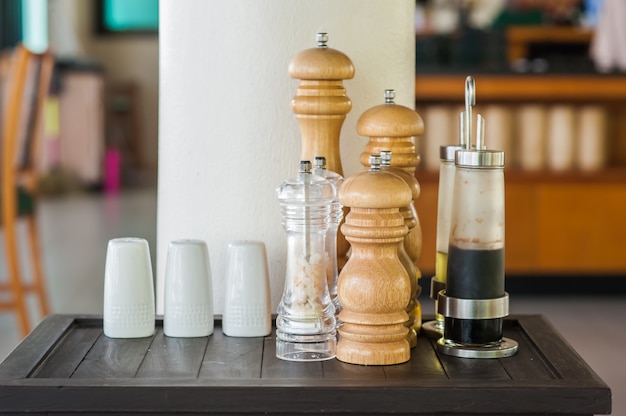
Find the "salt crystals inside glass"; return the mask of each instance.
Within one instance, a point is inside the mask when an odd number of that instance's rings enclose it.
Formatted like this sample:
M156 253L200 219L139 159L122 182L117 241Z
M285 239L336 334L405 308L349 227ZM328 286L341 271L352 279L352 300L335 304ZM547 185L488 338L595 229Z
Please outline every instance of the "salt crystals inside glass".
M337 295L338 270L337 253L337 235L340 224L343 218L343 208L336 197L333 201L331 207L329 227L326 236L327 276L328 286L331 299L335 307L335 316L337 317L341 309ZM314 174L322 177L330 181L334 186L337 193L344 180L343 177L337 173L326 169L326 158L322 156L316 156Z
M276 356L281 359L292 361L317 361L335 358L336 342L336 329L335 308L330 297L327 279L326 235L329 228L332 203L336 196L335 186L329 180L313 174L310 161L301 161L298 176L284 181L277 190L277 196L281 206L282 223L287 235L287 251L285 284L282 298L278 308L276 350Z

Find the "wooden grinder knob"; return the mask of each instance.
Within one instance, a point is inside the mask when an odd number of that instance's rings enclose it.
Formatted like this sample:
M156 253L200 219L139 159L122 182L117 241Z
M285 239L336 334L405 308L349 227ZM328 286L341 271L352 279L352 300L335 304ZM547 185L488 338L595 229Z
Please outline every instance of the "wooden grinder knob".
M385 150L391 151L393 155L393 166L407 170L410 174L415 174L415 168L419 165L420 159L416 152L412 137L423 134L424 128L423 120L418 113L407 107L395 104L395 91L389 88L385 93L385 103L366 110L360 117L357 123L357 134L370 138L360 158L360 162L365 167L369 166L369 156Z
M410 348L407 339L408 330L404 325L408 318L405 310L409 300L411 283L408 275L398 257L398 249L408 231L399 212L400 207L406 206L411 200L411 191L404 181L397 176L380 170L380 156L372 156L372 169L347 178L339 192L340 203L351 208L342 229L352 248L352 254L340 274L338 285L338 296L343 309L338 318L344 323L339 329L339 340L337 346L337 359L348 363L367 365L385 365L406 362L410 357Z

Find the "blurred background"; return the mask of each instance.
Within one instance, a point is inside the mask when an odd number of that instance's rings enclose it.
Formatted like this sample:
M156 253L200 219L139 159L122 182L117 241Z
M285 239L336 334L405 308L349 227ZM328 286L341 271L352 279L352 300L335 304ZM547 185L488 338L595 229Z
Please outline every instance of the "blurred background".
M45 131L38 162L41 181L40 188L44 195L57 195L78 190L112 191L123 186L141 186L156 183L158 124L158 0L117 1L33 0L7 0L0 3L1 48L6 52L20 41L36 53L50 48L56 59L50 92L45 109Z
M422 222L424 241L434 239L436 219L431 213L436 203L440 145L458 143L459 115L464 105L464 78L470 73L476 80L476 111L486 117L485 142L488 148L506 151L506 264L509 286L528 285L534 290L538 279L520 279L542 276L541 290L563 290L563 276L567 276L568 288L580 283L586 291L614 286L622 288L626 267L623 240L626 224L622 218L626 205L626 37L618 22L626 17L623 2L562 0L544 2L528 0L457 1L451 0L419 0L416 9L416 107L425 122L425 134L417 140L422 160L420 178L423 193L417 203ZM424 245L422 268L426 275L433 270L433 246Z
M36 200L34 214L38 222L44 297L48 302L48 310L44 311L34 295L27 297L31 321L25 330L18 316L11 301L9 248L17 245L22 277L28 283L34 280L35 263L30 262L28 240L31 231L26 217L17 219L17 244L9 236L4 226L0 227L0 357L5 357L21 338L48 313L73 313L98 314L102 312L103 276L107 240L130 235L147 239L153 251L156 244L156 201L158 130L158 0L115 1L47 0L1 0L0 5L0 89L4 151L6 119L4 115L12 105L9 95L16 82L12 67L14 52L18 44L37 54L50 50L54 61L47 97L39 104L27 94L34 78L28 71L22 107L21 125L37 127L22 128L33 136L17 143L37 142L31 162L37 184L37 192L29 196Z
M506 152L506 251L507 291L518 296L510 304L514 313L545 313L612 387L623 383L623 371L601 358L616 352L626 333L619 317L626 309L622 298L626 292L626 31L626 2L619 0L417 0L415 18L416 60L415 105L425 124L425 134L415 140L422 160L416 175L423 189L417 205L423 234L423 250L420 262L425 312L433 313L426 295L434 271L439 145L458 143L458 116L464 105L464 77L472 74L476 81L477 111L486 118L486 147ZM51 313L100 314L102 310L102 275L108 238L131 235L149 239L154 263L156 240L156 192L158 157L158 87L159 75L158 0L0 0L0 48L6 57L19 42L36 52L51 49L55 61L37 158L38 206L44 274ZM22 337L13 313L0 313L0 359L4 358ZM598 353L589 339L613 339L611 352ZM5 279L5 241L0 241L0 283ZM31 302L31 325L42 320L35 301ZM594 326L592 335L579 333L584 320ZM4 59L0 74L7 71Z

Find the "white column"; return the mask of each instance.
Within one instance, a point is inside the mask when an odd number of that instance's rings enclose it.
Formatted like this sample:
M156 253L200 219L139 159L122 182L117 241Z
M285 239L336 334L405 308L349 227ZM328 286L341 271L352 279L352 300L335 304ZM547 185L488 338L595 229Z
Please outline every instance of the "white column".
M345 176L361 170L359 156L368 140L356 134L356 120L369 107L383 103L383 89L396 89L396 103L414 108L415 67L414 0L306 0L294 1L272 0L184 0L160 0L160 83L158 211L157 230L157 313L163 313L163 277L168 242L180 238L201 238L208 242L213 280L215 313L222 313L227 243L236 240L262 240L266 243L270 267L272 303L274 311L283 291L286 246L275 189L284 179L295 174L300 154L300 133L289 104L299 82L288 77L287 66L292 57L301 50L314 47L316 32L329 33L329 46L347 54L355 64L356 76L343 82L354 105L342 129L341 156Z

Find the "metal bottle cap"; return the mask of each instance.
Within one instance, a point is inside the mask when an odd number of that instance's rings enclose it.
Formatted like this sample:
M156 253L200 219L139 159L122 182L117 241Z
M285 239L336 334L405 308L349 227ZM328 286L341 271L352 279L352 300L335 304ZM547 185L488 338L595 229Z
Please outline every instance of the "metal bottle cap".
M395 104L395 90L393 89L385 89L384 92L385 103L388 104Z
M381 165L386 167L391 166L392 153L393 152L384 150L380 152L381 161Z
M311 173L312 169L312 166L310 161L308 160L301 160L299 164L299 173Z
M326 169L326 158L323 156L316 156L314 160L315 168L316 169Z
M484 143L485 119L479 114L477 115L476 144L472 144L472 107L476 102L475 83L473 77L469 76L466 78L465 91L465 112L460 114L461 128L461 139L462 149L455 152L454 160L457 167L478 168L495 169L504 167L504 151L487 150Z
M381 167L381 156L376 154L377 155L370 155L369 158L370 167L370 171L379 171L381 170L380 165Z
M455 164L457 167L478 168L504 168L504 151L486 150L482 150L458 150L455 154Z
M327 48L328 36L328 34L324 32L320 32L316 34L317 46L319 48Z
M440 161L454 162L455 158L455 154L457 150L460 150L464 148L460 145L443 145L445 146L440 146Z

